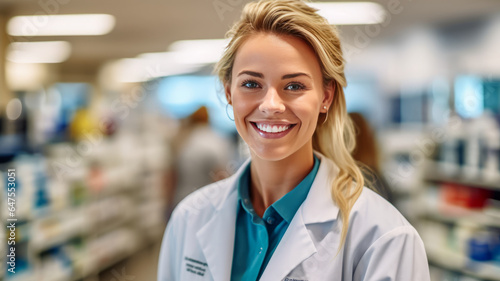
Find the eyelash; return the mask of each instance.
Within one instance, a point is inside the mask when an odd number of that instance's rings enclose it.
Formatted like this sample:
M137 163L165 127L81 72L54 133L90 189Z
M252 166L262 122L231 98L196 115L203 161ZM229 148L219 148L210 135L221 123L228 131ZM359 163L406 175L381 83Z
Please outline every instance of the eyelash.
M290 90L293 91L302 91L306 89L306 86L303 84L299 82L290 82L285 88L285 89L289 87L290 86L297 86L295 85L299 86L299 88L294 90Z
M306 86L303 84L299 82L290 82L285 86L285 90L286 89L291 86L297 86L300 88L293 90L289 90L292 91L301 91L306 89ZM260 85L256 81L252 80L244 80L241 84L241 86L247 88L252 89L257 87L248 87L244 86L249 83L253 83L257 85L258 88Z
M261 86L256 82L257 81L251 80L247 79L249 80L244 80L241 84L241 86L247 88L252 89L256 87L246 87L245 85L249 83L253 83L257 85L257 86Z

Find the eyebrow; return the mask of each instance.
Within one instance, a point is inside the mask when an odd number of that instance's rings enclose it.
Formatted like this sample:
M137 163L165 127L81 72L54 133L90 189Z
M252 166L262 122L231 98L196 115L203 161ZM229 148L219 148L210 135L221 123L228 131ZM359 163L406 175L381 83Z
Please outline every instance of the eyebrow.
M306 76L312 79L313 78L309 75L305 73L299 72L300 73L287 74L283 76L282 75L282 80L287 79L294 78L300 76Z
M282 76L281 80L293 78L300 76L304 76L308 77L312 79L312 77L308 74L302 72L298 72L298 73L287 74ZM236 76L240 76L244 74L245 74L256 77L261 78L265 77L264 76L262 73L251 71L242 71Z
M256 77L261 78L263 78L264 77L262 73L251 71L243 71L241 72L236 76L240 76L244 74L245 74Z

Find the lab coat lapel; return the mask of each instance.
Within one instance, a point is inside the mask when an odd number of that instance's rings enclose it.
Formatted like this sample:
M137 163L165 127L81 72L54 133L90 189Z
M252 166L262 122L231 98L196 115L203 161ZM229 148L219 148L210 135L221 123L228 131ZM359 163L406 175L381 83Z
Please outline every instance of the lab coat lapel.
M220 210L214 215L210 221L197 232L197 238L204 255L213 278L213 280L222 281L230 281L231 267L234 248L235 227L237 198L237 192L232 192L227 198Z
M328 158L318 152L314 153L320 158L321 162L319 169L308 195L298 211L301 211L303 215L303 219L305 224L319 223L331 221L337 219L339 208L332 200L331 187L331 183L338 173L338 167Z
M306 259L315 253L316 253L316 248L303 221L301 213L297 212L288 228L277 247L273 255L265 269L260 280L281 280L287 276L291 271Z
M321 161L319 169L308 195L303 203L297 211L288 228L277 247L265 270L262 275L261 280L282 280L295 268L308 258L317 252L316 247L309 233L307 226L309 224L328 222L337 219L339 210L336 204L332 203L330 188L330 184L332 177L336 176L337 170L333 162L318 152L315 152Z

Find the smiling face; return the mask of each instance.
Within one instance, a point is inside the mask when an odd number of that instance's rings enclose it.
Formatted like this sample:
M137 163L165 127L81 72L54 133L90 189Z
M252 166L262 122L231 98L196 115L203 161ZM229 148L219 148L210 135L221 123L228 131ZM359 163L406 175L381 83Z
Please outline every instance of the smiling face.
M333 96L333 87L323 87L322 75L319 62L312 48L300 39L290 36L265 33L258 33L248 38L237 51L232 70L232 79L230 85L226 85L226 94L234 110L234 118L237 130L242 138L249 146L253 157L274 161L281 160L297 153L306 157L312 154L312 137L315 131L320 111L326 113L324 106L329 109Z

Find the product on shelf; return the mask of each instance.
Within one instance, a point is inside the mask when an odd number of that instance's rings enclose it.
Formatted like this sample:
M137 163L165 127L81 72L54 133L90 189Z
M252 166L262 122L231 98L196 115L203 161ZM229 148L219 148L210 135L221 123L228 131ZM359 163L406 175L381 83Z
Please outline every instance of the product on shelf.
M444 133L443 141L438 147L438 153L435 154L434 160L439 164L438 167L439 172L448 177L456 177L483 182L487 182L500 183L500 126L494 117L489 113L484 113L481 117L470 120L461 120L447 127Z
M451 205L460 206L465 208L474 209L481 209L485 207L486 203L492 192L489 190L478 188L471 187L463 185L452 183L445 183L441 185L441 194L443 202Z

